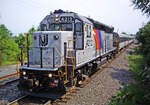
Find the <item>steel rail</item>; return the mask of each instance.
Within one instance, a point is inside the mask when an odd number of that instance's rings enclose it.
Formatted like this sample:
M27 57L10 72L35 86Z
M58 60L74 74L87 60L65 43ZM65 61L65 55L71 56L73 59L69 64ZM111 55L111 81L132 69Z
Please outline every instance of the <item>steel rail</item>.
M20 75L20 72L16 73L15 73L4 76L0 77L0 81L2 81L10 78L15 77Z
M15 82L19 81L19 79L15 79L15 80L10 81L3 84L0 84L0 88L8 85Z
M23 95L25 96L22 96L7 104L8 105L27 105L26 101L28 97L28 95ZM51 105L51 100L47 100L43 103L41 104L43 105Z
M28 96L26 95L24 96L23 96L7 104L8 105L19 105L19 101Z
M20 75L20 73L16 73L8 75L1 77L0 76L0 81L6 80L11 78L16 77ZM8 85L15 82L19 81L19 79L14 79L16 80L12 80L2 84L0 84L0 88Z

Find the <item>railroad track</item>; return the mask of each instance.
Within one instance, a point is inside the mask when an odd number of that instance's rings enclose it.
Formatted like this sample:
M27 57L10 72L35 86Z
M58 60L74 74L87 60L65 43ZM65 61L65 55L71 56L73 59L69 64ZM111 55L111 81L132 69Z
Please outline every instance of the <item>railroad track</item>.
M0 88L6 86L15 82L19 81L19 79L14 79L16 80L12 80L8 82L1 84L0 83Z
M7 104L8 105L19 105L19 101L25 98L26 97L28 96L23 96Z
M50 99L42 99L42 105L59 105L63 103L68 103L66 102L73 97L71 96L75 96L78 91L80 91L80 89L85 87L89 82L90 84L90 81L103 71L105 67L106 67L110 64L111 64L112 61L119 56L128 48L130 47L127 47L125 48L118 53L115 57L108 60L105 60L98 65L100 66L98 71L93 74L90 78L86 78L81 84L80 87L76 87L74 86L66 90L66 93L59 99L52 100ZM8 104L9 105L21 105L25 104L27 105L26 101L24 100L26 100L30 101L32 98L33 97L23 96L19 98ZM34 97L36 101L37 100L41 100L39 98L37 99Z
M1 81L11 78L15 77L20 75L20 72L16 73L15 73L1 77L0 76L0 81Z
M38 105L51 105L51 100L47 99L43 99L39 98L36 97L37 98L33 97L35 98L31 98L30 96L24 95L26 96L23 96L7 104L8 105L28 105L28 104L32 105L36 104L35 105L38 103ZM32 103L32 101L33 101L33 102Z
M19 73L15 73L1 77L0 76L0 81L2 81L7 80L12 78L17 77L21 74L18 72ZM2 84L0 84L0 88L8 85L15 82L19 81L19 79L15 79L13 80L12 80Z

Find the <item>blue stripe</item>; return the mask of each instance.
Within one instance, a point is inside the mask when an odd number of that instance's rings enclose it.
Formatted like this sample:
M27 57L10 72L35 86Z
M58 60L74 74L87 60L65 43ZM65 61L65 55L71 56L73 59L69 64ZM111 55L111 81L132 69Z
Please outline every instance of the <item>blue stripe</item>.
M98 30L99 42L100 50L101 48L101 34L99 30Z
M101 31L99 29L99 35L101 48L103 49L102 37L101 36Z

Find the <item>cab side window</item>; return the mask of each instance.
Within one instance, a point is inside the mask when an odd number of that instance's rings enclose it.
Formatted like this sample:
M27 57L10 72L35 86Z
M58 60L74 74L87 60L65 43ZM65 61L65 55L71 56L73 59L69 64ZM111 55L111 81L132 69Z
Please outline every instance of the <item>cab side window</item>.
M45 24L41 24L40 26L40 30L43 31L47 31L47 25Z
M87 37L89 37L90 39L91 35L91 25L87 25Z
M83 50L84 48L84 35L82 27L83 29L83 23L81 22L76 22L75 25L75 29L76 43L76 49L79 50Z
M88 25L86 25L87 31L86 32L88 38L88 31L89 33Z
M77 23L76 24L76 32L81 32L82 30L82 26L80 22L79 22Z

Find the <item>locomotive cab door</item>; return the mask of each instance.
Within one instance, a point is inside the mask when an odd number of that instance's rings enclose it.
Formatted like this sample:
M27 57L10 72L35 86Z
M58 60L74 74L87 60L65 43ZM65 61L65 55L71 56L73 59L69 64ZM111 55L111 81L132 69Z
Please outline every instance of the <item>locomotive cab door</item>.
M83 22L77 19L75 21L75 28L74 32L76 41L76 50L83 50L84 48L84 40L83 27Z

